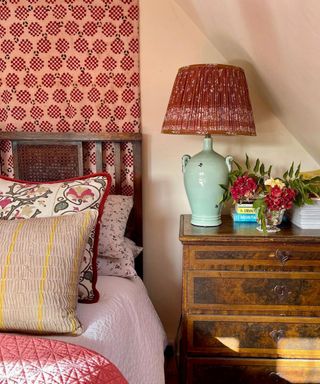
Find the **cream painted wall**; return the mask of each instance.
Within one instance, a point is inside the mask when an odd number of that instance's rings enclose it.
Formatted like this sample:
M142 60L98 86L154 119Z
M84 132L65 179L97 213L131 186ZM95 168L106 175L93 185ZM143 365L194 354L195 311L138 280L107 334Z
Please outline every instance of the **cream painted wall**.
M177 328L180 312L182 249L178 236L180 214L190 212L184 189L181 168L181 156L186 153L194 154L201 149L202 137L164 135L160 133L163 120L174 79L180 66L198 63L226 63L225 59L191 20L173 0L140 0L141 84L143 151L143 189L144 219L144 269L145 283L151 298L167 331L169 340L173 340ZM272 113L265 102L257 93L251 93L251 97L257 129L257 137L215 137L215 150L224 155L231 154L240 162L247 152L251 158L259 157L266 162L274 164L275 171L280 171L289 166L292 160L303 161L303 169L312 169L317 166L315 162ZM249 74L248 79L250 92L253 87Z
M197 25L228 61L243 59L244 64L256 64L250 68L254 83L264 97L270 104L274 112L286 127L313 157L320 165L320 132L319 128L320 112L318 105L320 94L320 60L319 45L320 25L319 21L320 5L319 0L270 0L266 1L250 0L175 0Z

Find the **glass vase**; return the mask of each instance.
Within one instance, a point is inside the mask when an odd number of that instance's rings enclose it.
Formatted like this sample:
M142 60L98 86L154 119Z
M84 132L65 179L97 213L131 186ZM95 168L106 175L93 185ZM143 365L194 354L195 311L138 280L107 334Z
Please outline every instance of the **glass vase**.
M265 232L270 233L274 233L280 231L280 228L277 226L281 224L285 210L286 209L283 209L278 211L267 210L264 215L266 224ZM261 225L261 221L259 221L259 225L257 228L258 231L264 232L264 231Z

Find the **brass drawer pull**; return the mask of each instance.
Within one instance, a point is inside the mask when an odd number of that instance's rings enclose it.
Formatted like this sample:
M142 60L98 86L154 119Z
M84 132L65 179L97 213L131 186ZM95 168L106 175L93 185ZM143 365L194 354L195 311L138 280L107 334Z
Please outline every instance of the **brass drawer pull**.
M283 381L284 380L280 377L279 373L272 371L273 372L269 372L268 376L269 376L273 383L282 383Z
M275 343L278 343L282 337L283 338L285 336L285 332L282 330L274 330L270 332L269 335Z
M281 299L282 299L286 296L290 294L287 287L283 285L277 285L273 288L273 292Z
M289 251L281 250L277 249L276 252L276 256L280 263L283 265L289 260L291 255Z

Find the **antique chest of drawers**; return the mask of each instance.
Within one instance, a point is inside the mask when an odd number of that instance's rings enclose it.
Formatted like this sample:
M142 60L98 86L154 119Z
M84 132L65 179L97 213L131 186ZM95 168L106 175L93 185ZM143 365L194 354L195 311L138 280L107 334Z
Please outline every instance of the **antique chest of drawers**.
M235 384L304 383L320 383L320 230L303 230L289 223L281 228L280 232L273 234L264 234L257 231L255 223L233 223L231 218L224 216L222 226L208 228L191 226L189 215L182 215L180 225L180 240L183 245L183 285L180 363L184 383L210 384L231 383Z

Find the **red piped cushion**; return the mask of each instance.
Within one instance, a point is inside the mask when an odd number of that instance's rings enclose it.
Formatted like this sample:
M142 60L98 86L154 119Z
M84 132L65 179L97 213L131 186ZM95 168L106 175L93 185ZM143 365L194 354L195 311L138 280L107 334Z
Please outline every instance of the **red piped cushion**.
M0 383L15 383L32 384L36 383L49 384L73 384L77 383L86 384L127 384L127 382L115 365L102 356L85 348L64 342L27 336L20 336L5 334L0 334Z
M96 226L90 235L85 249L84 256L82 261L79 282L79 301L87 303L98 301L99 295L95 287L97 276L97 268L96 263L100 226L100 219L103 212L104 204L109 193L111 185L111 176L107 173L98 173L71 179L44 183L24 181L0 176L0 220L25 219L36 217L47 217L65 215L87 210L92 209L98 211L98 218Z

